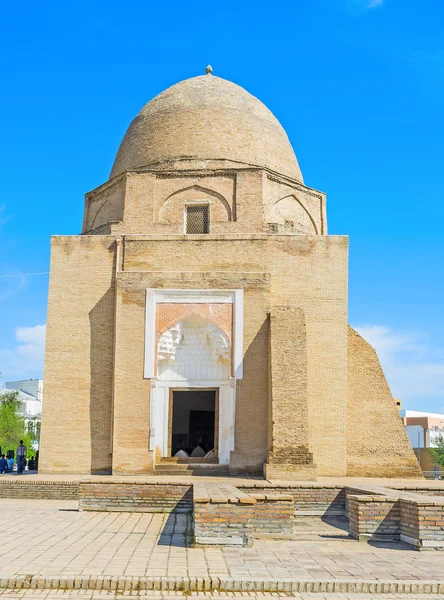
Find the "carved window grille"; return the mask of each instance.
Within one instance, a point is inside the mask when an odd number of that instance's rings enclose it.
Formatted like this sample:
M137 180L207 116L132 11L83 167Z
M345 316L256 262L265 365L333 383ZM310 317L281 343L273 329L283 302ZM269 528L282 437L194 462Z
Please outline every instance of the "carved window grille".
M187 234L209 234L209 211L209 205L192 205L186 207L186 225L185 229Z

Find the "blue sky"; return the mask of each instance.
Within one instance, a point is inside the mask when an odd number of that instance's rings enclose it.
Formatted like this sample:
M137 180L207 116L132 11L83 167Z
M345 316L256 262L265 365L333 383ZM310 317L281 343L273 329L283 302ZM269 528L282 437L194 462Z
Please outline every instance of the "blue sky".
M204 73L206 64L211 63L215 74L240 84L267 104L287 130L308 185L327 192L329 233L350 235L349 321L377 348L394 394L403 398L405 408L444 411L444 241L441 231L444 218L443 186L444 94L444 3L439 0L327 0L191 2L101 1L43 2L3 0L0 18L1 91L0 96L0 277L0 295L0 370L4 380L41 376L48 279L46 275L31 275L49 270L49 235L80 233L84 193L107 180L117 148L131 119L150 98L179 80Z

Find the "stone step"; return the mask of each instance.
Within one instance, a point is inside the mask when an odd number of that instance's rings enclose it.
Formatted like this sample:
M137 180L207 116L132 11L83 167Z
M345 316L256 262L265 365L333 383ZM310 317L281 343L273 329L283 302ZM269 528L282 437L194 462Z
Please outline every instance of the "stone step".
M159 465L170 464L187 464L191 463L196 464L218 464L218 460L216 457L212 458L196 458L190 457L186 458L178 457L165 457L160 459Z
M193 476L228 476L228 465L220 465L216 463L194 463L166 463L156 464L154 470L156 475L170 475Z
M227 465L220 465L216 463L199 463L194 462L190 463L180 463L176 464L162 463L155 465L155 470L160 472L164 471L175 470L185 471L190 470L203 470L207 471L220 470L226 470L228 469Z
M176 469L172 469L168 471L159 471L155 470L153 474L160 476L175 476L188 477L192 476L207 477L228 477L228 471L226 470L218 469L213 471L209 471L200 469L186 470Z

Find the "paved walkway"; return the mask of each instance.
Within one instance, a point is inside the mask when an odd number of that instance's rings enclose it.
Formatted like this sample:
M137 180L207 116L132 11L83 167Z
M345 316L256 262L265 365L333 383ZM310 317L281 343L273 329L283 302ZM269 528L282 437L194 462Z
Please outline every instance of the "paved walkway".
M165 476L133 475L120 476L114 475L56 474L44 475L26 471L24 475L20 476L16 473L0 474L0 481L5 478L9 480L14 479L18 481L54 481L74 482L87 480L92 481L147 481L153 483L158 481L164 483L169 481L190 484L195 483L199 478L185 475L178 476L164 475ZM302 485L310 484L322 486L352 486L356 484L374 485L390 487L400 485L413 488L435 488L440 489L444 492L444 480L408 479L378 478L348 477L318 477L315 482L298 482ZM255 482L261 483L267 481L272 484L283 483L290 483L294 485L296 481L265 480L261 477L230 477L226 478L220 477L213 478L205 477L205 481L214 480L220 482L226 479L235 486L243 484L250 485Z
M134 600L191 600L238 600L246 598L252 600L266 600L276 598L280 598L300 600L397 600L401 599L420 600L444 600L444 595L424 594L415 595L397 594L340 594L310 593L290 595L275 593L261 593L249 592L237 593L231 592L193 593L189 596L179 592L130 592L123 594L116 594L112 592L77 591L31 590L22 591L0 590L0 600L126 600L134 598Z
M102 576L153 577L228 577L241 579L342 580L389 581L444 581L444 552L418 553L401 544L368 545L344 538L344 532L338 529L338 538L317 536L296 541L256 541L254 548L192 548L188 546L189 516L183 515L77 512L77 502L62 502L39 500L0 500L0 579L21 575L39 575L43 577Z

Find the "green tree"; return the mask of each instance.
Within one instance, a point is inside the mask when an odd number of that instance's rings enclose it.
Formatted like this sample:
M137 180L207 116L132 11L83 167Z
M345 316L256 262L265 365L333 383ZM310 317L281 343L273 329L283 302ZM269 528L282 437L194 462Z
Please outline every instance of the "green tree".
M437 439L436 443L436 447L432 448L429 448L429 452L436 463L444 467L444 437L440 435Z
M33 451L32 439L26 431L25 420L20 414L21 405L18 391L10 391L0 394L0 447L5 455L7 450L15 450L20 440L23 440L28 449L28 453Z
M28 434L33 446L38 446L40 437L40 422L36 417L32 417L34 418L29 419L27 423L27 434Z

